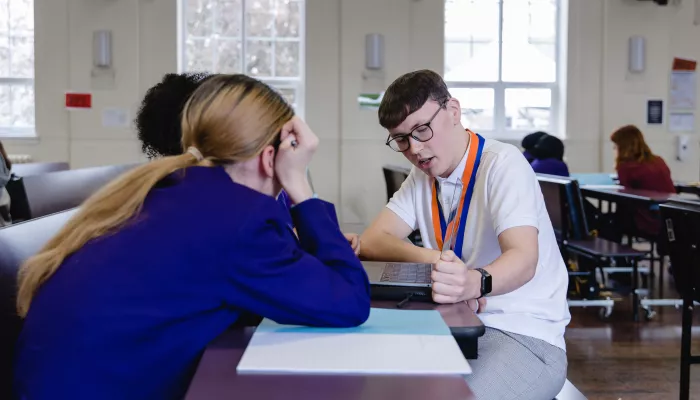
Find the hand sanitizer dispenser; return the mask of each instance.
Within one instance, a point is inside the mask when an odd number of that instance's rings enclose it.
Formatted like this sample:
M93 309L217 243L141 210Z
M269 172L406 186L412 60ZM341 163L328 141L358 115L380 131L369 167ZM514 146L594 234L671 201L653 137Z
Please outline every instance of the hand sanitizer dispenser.
M678 135L676 138L676 160L682 162L686 161L690 151L690 139L689 135Z

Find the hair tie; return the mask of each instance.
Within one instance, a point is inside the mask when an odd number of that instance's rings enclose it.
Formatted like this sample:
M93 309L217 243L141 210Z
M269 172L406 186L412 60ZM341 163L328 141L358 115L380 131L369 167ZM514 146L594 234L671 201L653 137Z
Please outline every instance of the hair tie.
M195 157L197 161L202 161L204 158L200 150L193 146L190 146L186 151Z

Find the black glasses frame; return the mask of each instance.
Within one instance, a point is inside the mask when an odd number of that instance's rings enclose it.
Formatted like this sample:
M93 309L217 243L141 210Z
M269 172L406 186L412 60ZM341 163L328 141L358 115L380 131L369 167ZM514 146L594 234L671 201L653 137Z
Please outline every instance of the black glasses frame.
M401 146L396 143L396 140L411 137L419 142L426 142L432 139L434 135L434 132L430 126L432 122L437 115L442 109L446 109L446 105L449 99L439 103L439 107L429 120L425 123L415 127L410 133L406 134L400 134L388 137L385 144L393 150L397 152L404 152L410 149L410 140L405 141L408 144L405 149L401 149ZM430 136L426 139L423 140L417 137L414 133L417 129L428 128L430 131ZM395 147L392 146L392 142L394 142Z

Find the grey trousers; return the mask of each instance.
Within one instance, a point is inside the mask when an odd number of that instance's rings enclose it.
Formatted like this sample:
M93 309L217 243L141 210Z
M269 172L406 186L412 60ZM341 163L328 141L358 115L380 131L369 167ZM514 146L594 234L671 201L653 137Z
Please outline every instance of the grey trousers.
M565 351L542 340L486 327L485 335L478 340L478 359L469 361L473 372L465 378L477 400L552 400L561 390L566 380L568 363Z

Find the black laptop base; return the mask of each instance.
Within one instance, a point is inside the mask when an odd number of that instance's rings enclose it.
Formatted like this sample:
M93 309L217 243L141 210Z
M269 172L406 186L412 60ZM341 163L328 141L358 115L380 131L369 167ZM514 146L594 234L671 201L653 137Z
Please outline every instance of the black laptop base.
M378 300L392 300L401 301L409 297L411 301L432 302L432 290L428 287L412 287L376 284L372 284L370 293L371 299Z

